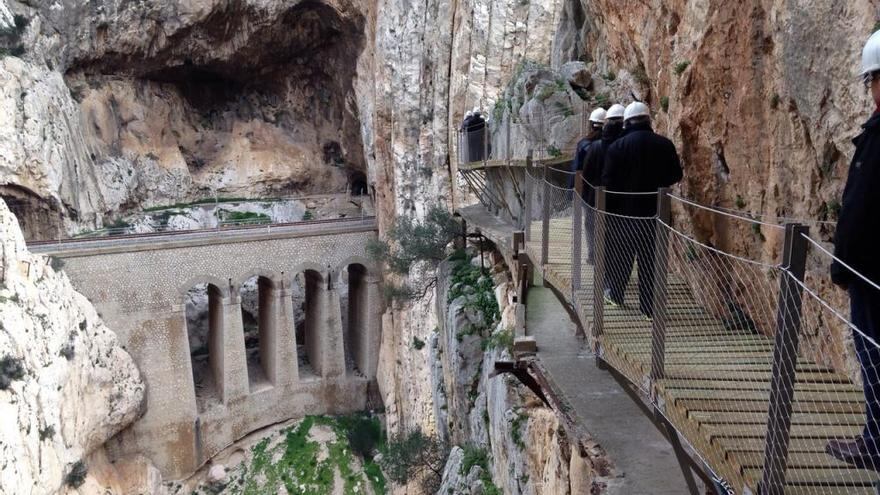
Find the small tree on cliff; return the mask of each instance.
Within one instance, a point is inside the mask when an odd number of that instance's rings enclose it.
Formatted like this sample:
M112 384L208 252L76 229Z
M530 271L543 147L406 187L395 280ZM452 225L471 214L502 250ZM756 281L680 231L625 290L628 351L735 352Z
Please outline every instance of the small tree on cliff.
M401 433L394 435L390 438L380 463L383 470L390 480L398 484L405 484L412 481L418 482L425 493L436 493L442 482L442 474L449 452L448 447L436 438L425 435L419 430L414 430L408 433Z
M370 255L386 263L392 272L399 275L409 275L410 280L414 280L415 286L411 287L407 285L397 286L389 284L386 288L386 297L397 302L423 297L436 282L433 272L439 262L447 256L449 244L457 237L461 235L461 226L447 210L440 206L431 206L422 222L408 216L398 217L394 225L388 232L387 236L390 242L380 240L372 242L366 248Z

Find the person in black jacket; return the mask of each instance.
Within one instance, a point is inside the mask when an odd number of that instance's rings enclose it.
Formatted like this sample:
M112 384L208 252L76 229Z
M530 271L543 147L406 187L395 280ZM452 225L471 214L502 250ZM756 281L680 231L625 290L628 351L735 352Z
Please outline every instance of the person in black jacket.
M601 108L597 108L591 114L589 118L589 129L587 135L577 143L574 157L571 168L571 174L569 180L569 188L574 188L574 179L577 172L583 169L585 156L588 149L593 143L598 141L601 137L603 126L606 119L606 111Z
M880 242L876 224L880 214L880 197L876 194L880 187L880 30L870 37L863 51L862 76L869 87L877 109L862 127L863 131L854 141L856 149L849 169L834 239L835 260L831 267L831 282L849 291L852 323L859 331L853 330L855 350L861 366L866 416L862 435L854 439L830 440L826 447L826 452L839 460L856 466L880 471L880 348L868 338L880 341L880 291L876 287L880 282L880 257L877 253Z
M602 185L601 178L607 150L622 135L624 109L621 105L615 104L608 111L603 129L601 138L590 145L585 152L583 160L583 175L586 182L583 186L582 193L582 198L589 207L585 209L584 221L588 250L588 264L594 264L595 254L595 214L593 209L595 205L595 188Z
M625 109L625 133L607 151L601 182L607 188L606 205L608 211L606 255L606 301L613 305L621 305L634 263L638 259L639 306L646 319L653 319L653 295L655 222L653 218L657 212L657 189L678 183L683 175L678 154L673 143L668 139L655 133L651 126L649 108L641 102L634 102Z

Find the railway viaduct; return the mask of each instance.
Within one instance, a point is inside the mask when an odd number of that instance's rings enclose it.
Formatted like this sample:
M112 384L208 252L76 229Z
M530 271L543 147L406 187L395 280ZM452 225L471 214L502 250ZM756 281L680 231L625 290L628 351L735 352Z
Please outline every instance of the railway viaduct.
M377 236L375 218L221 231L207 231L31 245L33 251L62 258L73 285L91 301L135 360L147 385L146 409L142 417L107 445L113 457L139 452L152 459L166 478L179 479L193 472L219 451L256 429L308 414L339 414L364 409L375 394L375 378L380 338L381 299L377 269L365 255L366 243ZM186 300L193 286L207 290L207 339L197 363L187 322ZM239 288L256 278L258 290L258 344L246 346ZM305 292L300 325L294 321L293 285ZM341 300L347 297L346 314L342 315Z

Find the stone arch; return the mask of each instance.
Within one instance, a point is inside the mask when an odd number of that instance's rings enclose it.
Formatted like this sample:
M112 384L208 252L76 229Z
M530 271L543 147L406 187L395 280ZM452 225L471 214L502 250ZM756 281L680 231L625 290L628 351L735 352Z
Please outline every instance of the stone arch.
M202 413L214 404L224 402L224 377L225 369L224 348L224 300L229 296L213 282L204 282L205 278L198 278L183 295L185 309L187 334L190 356L189 364L193 379L194 393L198 412Z
M272 282L274 288L281 289L284 279L283 272L278 272L270 269L256 268L246 272L232 281L234 287L241 288L241 286L256 277L262 277Z
M294 266L287 274L288 282L292 282L295 277L301 273L308 271L314 271L319 275L322 282L326 281L326 275L328 271L328 266L313 262L303 262Z
M335 279L339 279L348 266L354 264L361 264L366 270L368 275L373 276L377 275L378 269L374 261L370 260L362 256L354 255L346 258L336 266L333 271Z
M240 316L242 320L243 339L249 387L251 393L273 386L277 379L278 352L279 312L278 302L281 294L281 279L270 270L255 269L244 275L236 285L240 302Z
M199 275L187 279L183 284L179 286L179 295L182 297L186 297L188 292L195 286L201 284L206 284L215 286L220 292L222 298L227 299L231 296L229 291L230 283L229 279L220 279L220 278L208 275Z

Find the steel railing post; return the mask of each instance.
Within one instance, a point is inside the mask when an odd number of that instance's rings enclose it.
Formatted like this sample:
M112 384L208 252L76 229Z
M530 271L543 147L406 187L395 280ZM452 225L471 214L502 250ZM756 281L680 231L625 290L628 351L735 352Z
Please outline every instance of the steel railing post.
M525 235L525 239L528 243L532 238L531 227L534 190L534 184L532 178L532 159L533 153L531 149L528 152L526 160L524 192L524 200L522 225Z
M802 286L797 282L802 282L804 278L807 249L806 236L810 230L805 226L800 224L786 224L782 260L783 272L781 278L776 323L777 327L774 342L764 461L761 486L759 492L765 495L780 495L784 493L791 424L792 406L796 375L796 367L802 311Z
M651 370L650 379L652 384L665 377L665 361L666 311L668 288L668 231L666 227L671 223L671 205L668 188L660 188L658 192L657 217L653 226L655 239L652 308L653 312Z
M604 214L606 207L606 198L605 187L595 187L595 208L593 225L594 231L594 240L596 252L594 262L593 297L593 324L592 332L594 349L601 356L601 339L604 329L604 300L606 260L606 219Z
M549 255L549 237L551 210L551 187L549 181L549 165L545 163L543 166L543 194L542 235L541 258L540 262L543 271L544 266L548 263Z
M489 123L485 121L483 129L483 163L485 168L489 159L489 139L490 135L489 130Z
M583 178L582 171L578 171L574 177L575 185L572 200L573 207L572 224L572 279L572 301L577 302L577 292L581 287L582 240L583 234L582 229L584 224L583 219L584 213L581 199L583 194Z

